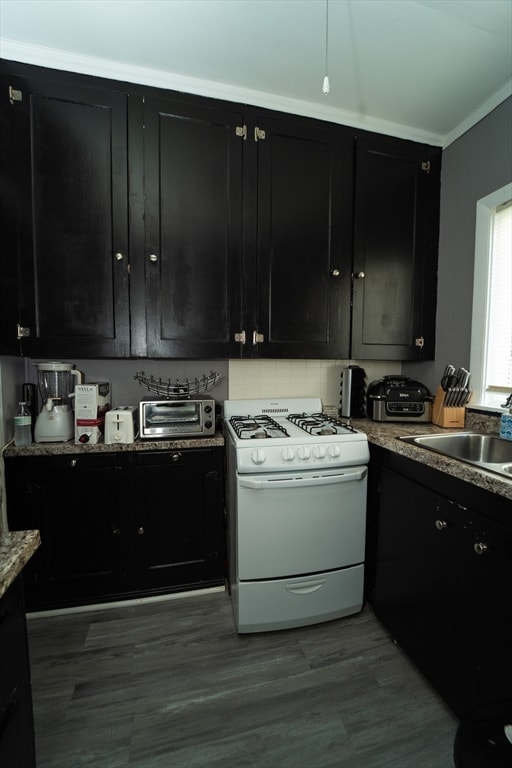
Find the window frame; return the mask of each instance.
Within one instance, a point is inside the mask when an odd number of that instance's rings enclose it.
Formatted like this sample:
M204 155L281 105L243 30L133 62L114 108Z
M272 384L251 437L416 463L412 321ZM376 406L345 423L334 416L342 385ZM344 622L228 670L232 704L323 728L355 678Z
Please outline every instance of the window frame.
M490 236L494 212L496 208L512 198L512 182L478 200L476 206L475 247L471 336L470 368L471 372L471 384L473 391L471 406L499 412L507 411L502 407L507 391L496 391L490 392L485 390L485 382L486 348L488 329L489 292L491 249L491 240Z

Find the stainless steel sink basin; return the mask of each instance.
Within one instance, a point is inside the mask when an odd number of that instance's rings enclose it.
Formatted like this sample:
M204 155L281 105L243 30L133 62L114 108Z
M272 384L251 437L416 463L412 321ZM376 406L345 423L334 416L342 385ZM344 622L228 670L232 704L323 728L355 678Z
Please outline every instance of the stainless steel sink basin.
M505 440L494 434L474 432L462 432L459 433L411 436L399 437L402 441L414 444L424 448L480 467L512 478L512 442Z

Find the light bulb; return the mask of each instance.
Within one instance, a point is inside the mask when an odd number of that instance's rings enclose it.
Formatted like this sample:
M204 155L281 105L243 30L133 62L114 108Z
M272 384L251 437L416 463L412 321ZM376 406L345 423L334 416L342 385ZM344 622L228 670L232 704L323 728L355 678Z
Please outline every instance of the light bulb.
M327 96L330 92L330 85L328 75L325 75L323 82L323 94Z

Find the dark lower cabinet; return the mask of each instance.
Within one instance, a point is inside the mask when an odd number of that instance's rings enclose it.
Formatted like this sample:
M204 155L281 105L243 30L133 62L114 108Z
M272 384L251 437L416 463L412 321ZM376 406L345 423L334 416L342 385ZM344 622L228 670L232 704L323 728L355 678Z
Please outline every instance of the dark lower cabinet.
M24 569L27 609L33 611L191 589L224 583L224 560L222 447L210 447L177 451L131 452L62 455L50 457L6 457L6 481L9 526L11 530L39 529L43 543Z
M18 576L0 599L0 765L4 768L36 768L32 699L22 576Z
M450 481L435 471L417 476L413 462L394 458L392 467L380 464L377 521L375 583L371 598L377 616L408 655L458 716L462 716L480 705L509 697L512 689L512 611L507 593L512 577L512 525L505 517L506 500L485 492L461 490L465 483Z
M196 587L206 584L219 584L223 582L224 561L223 530L222 453L219 449L199 448L182 450L141 452L137 457L137 466L134 473L135 536L134 545L137 588L143 590L165 590L169 584Z

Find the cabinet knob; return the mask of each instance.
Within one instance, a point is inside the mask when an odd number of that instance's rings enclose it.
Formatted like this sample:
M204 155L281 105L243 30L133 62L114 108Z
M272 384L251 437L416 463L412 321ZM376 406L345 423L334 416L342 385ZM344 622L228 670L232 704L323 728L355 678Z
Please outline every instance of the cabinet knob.
M364 271L360 271L355 274L355 278L358 279L364 279L365 275L365 273Z
M439 519L435 521L435 525L438 531L439 530L440 531L445 529L446 527L447 529L448 524L445 520L441 520Z
M476 542L474 545L474 550L477 555L481 555L485 554L488 550L488 545L484 542Z
M156 263L158 260L158 256L155 254L150 254L149 256L149 260L154 263Z
M181 452L174 452L170 457L172 462L177 462L181 459L182 455Z
M333 268L330 273L332 277L339 277L340 275L340 270L336 268Z
M124 257L123 253L119 252L117 252L114 257L117 262L122 261Z
M137 529L137 534L139 535L143 535L145 532L144 528L145 527L141 526Z
M120 535L120 529L116 527L115 526L112 530L112 534L115 535Z
M70 466L71 468L75 468L77 465L77 460L75 459L71 459L70 462Z

